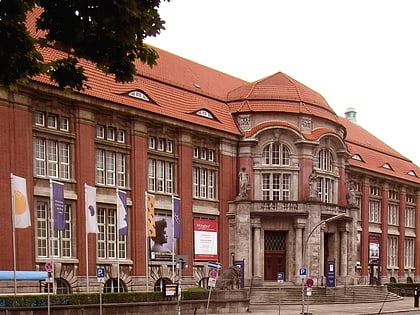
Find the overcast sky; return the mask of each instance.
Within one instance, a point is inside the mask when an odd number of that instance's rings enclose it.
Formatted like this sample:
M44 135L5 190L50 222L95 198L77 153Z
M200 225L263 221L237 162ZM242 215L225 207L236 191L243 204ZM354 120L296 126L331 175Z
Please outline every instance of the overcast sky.
M172 0L168 2L162 2L159 13L166 22L164 31L155 38L147 39L147 43L215 69L251 82L281 71L320 93L338 115L343 116L348 107L354 107L357 112L357 123L402 154L420 165L420 105L420 79L420 1L416 0L232 0Z

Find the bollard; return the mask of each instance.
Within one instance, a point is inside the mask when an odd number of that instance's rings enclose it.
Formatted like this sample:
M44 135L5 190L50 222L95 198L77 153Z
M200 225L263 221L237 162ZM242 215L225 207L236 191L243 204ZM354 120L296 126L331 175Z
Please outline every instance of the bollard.
M414 294L414 307L419 307L419 292L418 287L415 287Z

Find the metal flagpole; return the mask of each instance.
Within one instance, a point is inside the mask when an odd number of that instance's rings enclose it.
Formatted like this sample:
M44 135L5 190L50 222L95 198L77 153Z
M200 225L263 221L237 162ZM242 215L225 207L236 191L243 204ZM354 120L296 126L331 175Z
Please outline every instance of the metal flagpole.
M15 230L15 213L14 194L14 186L12 182L13 174L11 172L11 198L12 212L11 210L12 216L12 239L13 245L12 243L13 251L13 267L14 287L14 295L18 294L17 293L17 288L16 269L16 249Z
M148 248L148 224L147 219L148 221L147 202L147 192L145 192L145 252L146 250L145 256L146 264L145 262L146 270L146 291L149 291L149 267Z
M175 232L175 226L174 221L175 223L174 216L175 212L174 207L174 195L172 195L172 282L176 281L175 280L175 236L174 238Z
M86 292L89 292L89 275L88 277L89 268L88 249L88 238L87 227L86 208L87 195L86 188L87 184L85 183L85 222L85 237L86 259Z
M119 213L118 207L119 201L119 191L117 187L116 192L116 203L117 207L116 214L116 237L115 235L116 241L116 248L117 268L117 277L118 285L117 283L118 291L119 293L120 291L120 272L119 253L119 235L120 237L119 228L119 223L118 219Z

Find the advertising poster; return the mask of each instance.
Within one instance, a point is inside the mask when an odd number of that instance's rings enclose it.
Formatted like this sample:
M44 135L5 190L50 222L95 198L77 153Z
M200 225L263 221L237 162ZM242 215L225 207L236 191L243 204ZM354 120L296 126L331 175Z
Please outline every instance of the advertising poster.
M217 248L217 222L214 220L198 219L194 219L194 259L198 261L218 261Z
M173 232L172 219L170 216L154 215L155 221L156 236L150 238L150 255L151 259L162 260L172 260L172 250ZM176 247L174 247L175 251L176 253Z
M380 239L379 235L371 234L369 236L369 262L370 264L374 264L379 262L380 248Z

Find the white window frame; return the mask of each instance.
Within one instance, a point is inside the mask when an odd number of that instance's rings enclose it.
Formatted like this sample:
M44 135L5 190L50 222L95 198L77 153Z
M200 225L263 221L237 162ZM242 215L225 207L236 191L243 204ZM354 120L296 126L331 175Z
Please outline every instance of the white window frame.
M68 180L71 178L70 149L70 144L66 142L61 142L54 139L50 139L38 137L34 137L34 161L35 165L34 168L35 176L54 178L59 178L64 180Z
M406 227L415 228L415 207L410 205L407 205L405 211L405 225Z
M388 268L397 268L398 266L398 237L397 237L392 236L388 237L388 245L387 262Z
M58 123L58 115L52 113L48 113L47 116L47 127L53 129L57 129Z
M158 159L154 159L150 158L152 159L148 159L148 190L152 192L157 192L169 194L172 194L174 190L173 184L174 178L174 163L172 162Z
M399 223L399 206L398 204L390 203L388 205L388 224L391 225L398 225Z
M414 268L414 264L415 244L415 239L413 238L406 238L404 241L404 267L407 268Z
M381 200L373 199L369 199L369 222L374 223L381 223Z
M120 235L117 228L117 212L115 208L108 208L98 206L98 214L97 216L99 233L97 235L97 258L101 260L105 260L109 259L114 260L118 258L123 259L127 259L128 255L127 250L127 235ZM118 252L118 257L117 256L117 250Z
M40 126L44 127L45 125L45 113L40 111L35 111L34 114L34 122L36 126Z
M275 172L277 173L262 173L261 176L262 184L261 182L262 198L264 200L285 201L291 199L290 192L291 174L285 173Z
M216 192L215 188L216 180L216 170L210 169L203 167L193 166L193 197L196 198L211 200L216 200Z
M124 188L127 184L126 179L127 175L126 160L126 156L124 153L101 149L96 149L96 183L99 185L103 185L113 187L120 187Z
M275 142L269 144L264 147L263 152L263 157L262 162L263 160L263 165L290 166L290 151L289 147L285 144L283 143Z

